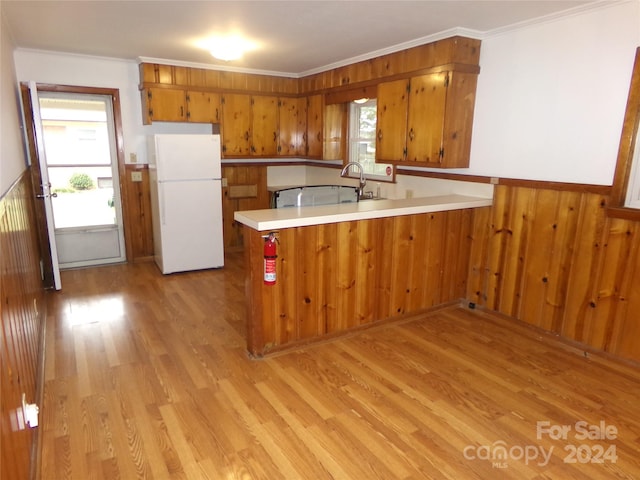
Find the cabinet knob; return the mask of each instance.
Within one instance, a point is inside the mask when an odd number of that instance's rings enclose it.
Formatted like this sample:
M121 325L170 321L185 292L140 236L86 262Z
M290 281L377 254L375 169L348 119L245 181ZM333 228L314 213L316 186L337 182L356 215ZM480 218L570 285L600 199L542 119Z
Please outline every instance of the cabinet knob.
M380 128L378 131L377 137L379 141L381 141L383 136L382 134L382 130Z

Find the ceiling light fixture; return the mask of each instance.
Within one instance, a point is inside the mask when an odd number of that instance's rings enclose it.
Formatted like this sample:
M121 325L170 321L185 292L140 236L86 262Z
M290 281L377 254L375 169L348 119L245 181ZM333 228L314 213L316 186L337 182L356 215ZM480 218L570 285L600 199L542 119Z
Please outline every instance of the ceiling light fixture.
M240 59L246 52L253 50L257 48L257 44L254 42L237 35L233 35L229 36L218 36L207 39L200 42L201 47L209 50L214 58L225 61L231 61Z
M359 99L353 100L354 103L359 104L363 104L370 100L369 99L369 98L364 97Z

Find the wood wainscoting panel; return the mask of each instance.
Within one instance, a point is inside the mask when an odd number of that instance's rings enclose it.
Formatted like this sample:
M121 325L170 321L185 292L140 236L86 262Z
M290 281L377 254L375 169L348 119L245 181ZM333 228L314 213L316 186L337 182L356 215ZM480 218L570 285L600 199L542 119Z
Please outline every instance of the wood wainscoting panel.
M40 403L40 393L41 344L46 310L40 265L40 256L35 218L34 195L32 188L30 172L27 170L0 201L0 311L2 323L0 343L1 371L0 375L1 389L1 460L0 479L30 479L32 445L35 438L35 431L24 425L22 411L22 394L28 403Z
M242 225L234 221L234 212L244 210L265 209L269 208L270 197L267 188L267 167L256 165L222 165L222 175L226 180L227 186L222 188L223 227L224 249L231 249L242 250L243 244ZM246 195L248 185L250 189L250 195Z
M582 344L631 360L640 361L640 317L633 312L640 311L640 223L632 220L611 218L606 215L608 196L589 192L500 185L496 187L490 218L476 217L475 232L471 253L472 265L468 281L468 299L487 308ZM480 232L486 229L490 232L486 239Z
M146 166L131 164L127 164L125 168L126 176L124 183L126 190L127 204L122 207L127 210L124 212L124 218L130 221L124 226L128 232L127 236L130 240L130 257L133 261L149 259L153 257L154 252L150 189L149 172ZM139 173L141 177L140 181L133 181L132 176L134 172Z

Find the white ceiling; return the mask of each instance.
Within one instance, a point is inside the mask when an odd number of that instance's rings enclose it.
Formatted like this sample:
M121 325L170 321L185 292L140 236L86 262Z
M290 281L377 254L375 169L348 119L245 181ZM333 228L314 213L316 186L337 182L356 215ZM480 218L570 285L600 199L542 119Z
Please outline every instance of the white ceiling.
M165 0L131 1L58 1L1 0L4 22L3 28L8 28L17 47L128 59L164 60L170 63L221 66L232 69L277 73L300 76L457 34L479 38L516 25L560 15L601 4L602 0L512 0L490 1L481 0L405 1L186 1ZM213 59L207 51L193 46L194 42L210 34L239 32L262 44L262 48L247 54L242 60L224 63Z

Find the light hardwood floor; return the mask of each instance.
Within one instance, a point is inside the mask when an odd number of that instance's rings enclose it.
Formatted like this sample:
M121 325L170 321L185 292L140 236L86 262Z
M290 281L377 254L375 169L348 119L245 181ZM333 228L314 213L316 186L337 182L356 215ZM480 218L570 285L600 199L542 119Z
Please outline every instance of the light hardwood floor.
M640 369L584 352L518 324L464 308L453 308L261 360L250 360L245 353L243 257L238 253L228 255L226 269L162 276L153 264L132 264L62 272L63 291L48 294L44 404L41 409L42 448L40 474L41 479L271 479L640 479ZM581 439L585 427L594 435L604 424L609 438ZM538 421L554 434L567 427L566 439L554 439L544 430L538 439ZM503 458L487 458L503 451Z

